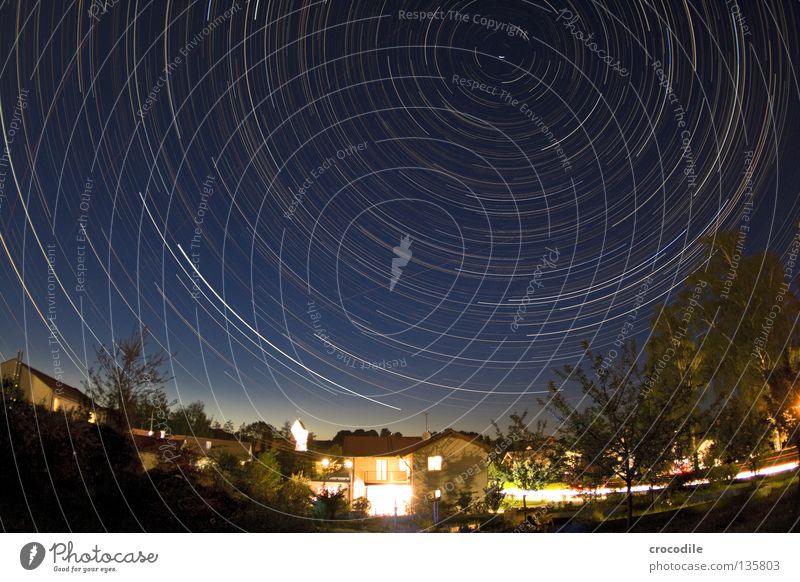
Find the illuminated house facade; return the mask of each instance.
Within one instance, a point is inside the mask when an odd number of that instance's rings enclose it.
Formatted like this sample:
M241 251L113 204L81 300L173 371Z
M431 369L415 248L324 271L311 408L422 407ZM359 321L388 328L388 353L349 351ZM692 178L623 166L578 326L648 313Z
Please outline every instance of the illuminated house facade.
M64 383L24 363L18 358L13 358L0 364L0 377L4 380L9 379L20 388L25 399L33 404L42 406L52 412L62 411L75 413L86 411L87 419L91 422L96 422L98 413L102 422L105 410L101 408L93 408L91 399L80 390Z
M406 515L412 513L417 504L438 500L445 503L454 503L461 493L468 491L477 499L483 495L487 482L488 449L483 443L465 434L449 429L433 436L415 437L346 436L342 446L343 468L324 483L326 488L346 488L350 502L363 497L370 501L370 515ZM319 463L330 462L326 458Z

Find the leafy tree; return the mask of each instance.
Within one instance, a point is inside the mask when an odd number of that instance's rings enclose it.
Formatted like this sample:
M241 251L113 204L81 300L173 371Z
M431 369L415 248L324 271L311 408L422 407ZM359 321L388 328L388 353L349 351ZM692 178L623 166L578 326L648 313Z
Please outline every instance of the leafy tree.
M326 520L334 520L338 514L346 509L347 505L347 500L345 496L345 490L341 488L337 488L336 490L332 490L325 488L317 494L314 500L314 516Z
M248 464L248 473L247 478L249 485L251 494L263 500L272 500L280 489L282 478L278 461L273 451L269 450L264 452L256 459L252 462Z
M547 424L543 421L537 419L536 428L532 431L530 427L530 422L525 422L529 411L525 410L520 414L513 411L509 416L509 422L505 435L496 421L492 421L495 431L496 440L506 443L504 451L522 451L533 445L539 445L544 439L543 435Z
M652 392L651 399L659 398L664 404L666 412L676 420L677 430L672 448L674 456L690 458L695 471L700 470L699 448L702 443L698 439L701 428L709 423L707 411L703 406L704 388L707 381L701 372L705 366L706 351L700 349L705 333L702 325L692 325L692 319L697 323L702 317L699 306L692 306L692 296L681 295L673 304L657 306L646 348L647 356L645 390Z
M287 480L283 482L278 492L278 504L283 510L296 516L307 516L312 508L312 503L314 496L308 484L308 480L301 475L292 475Z
M151 428L155 431L163 430L168 434L172 434L172 428L167 421L169 417L171 408L175 405L176 401L168 399L165 392L159 388L155 388L148 394L137 400L137 412L136 416L140 419L140 428Z
M247 424L242 424L239 429L239 433L246 438L267 443L272 441L277 435L277 429L272 425L262 420L260 420Z
M127 338L120 340L108 347L96 347L96 366L92 366L88 371L88 381L84 381L84 385L88 392L96 402L112 411L113 421L124 427L134 427L142 424L145 420L140 416L148 401L157 396L161 386L169 379L162 371L168 357L162 349L150 355L145 353L148 332L145 328L141 333L134 332Z
M484 490L484 495L483 502L487 510L493 513L497 513L505 495L501 484L495 481L489 484Z
M521 414L514 412L509 415L509 422L505 435L496 422L492 422L495 429L496 438L505 448L504 454L493 460L490 466L494 466L492 474L501 481L511 482L524 491L538 490L558 478L561 461L560 451L550 446L545 432L546 421L536 420L535 430L530 428L530 422L525 422L529 411L525 410ZM523 493L523 512L527 518L527 495Z
M509 472L512 482L524 491L534 491L542 489L555 478L554 468L549 461L539 462L531 458L525 458L511 463ZM527 495L523 493L523 515L527 519L527 508L526 499Z
M356 513L362 516L367 516L371 508L371 502L365 497L359 497L353 501L352 506L352 510Z
M185 405L180 406L170 417L170 424L173 434L177 434L201 436L212 436L212 424L211 419L205 414L205 404L201 401L195 401Z
M549 385L550 398L547 402L539 401L558 418L567 450L572 451L578 474L589 476L597 485L612 477L619 477L626 484L628 523L632 523L633 509L632 485L640 479L646 479L649 472L660 468L667 461L675 430L674 417L664 413L656 392L643 391L643 371L637 360L638 352L634 341L621 346L618 357L610 364L604 362L602 356L593 354L585 342L584 347L590 371L580 364L576 366L568 365L555 371L565 382L577 384L583 396L579 402L574 403L551 381Z
M696 368L689 371L695 385L709 388L704 404L710 424L705 433L715 441L712 453L718 460L745 462L755 471L761 455L768 450L771 436L787 432L792 422L791 408L796 391L793 375L798 369L793 359L800 332L795 324L800 312L800 302L792 289L793 281L787 279L780 258L770 250L745 254L742 236L735 232L720 232L703 240L705 261L689 275L674 304L684 312L682 326L695 354Z

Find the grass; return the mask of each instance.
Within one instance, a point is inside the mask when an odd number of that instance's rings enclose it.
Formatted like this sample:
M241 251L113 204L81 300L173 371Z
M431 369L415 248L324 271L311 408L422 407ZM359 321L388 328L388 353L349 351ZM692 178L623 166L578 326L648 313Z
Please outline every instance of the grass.
M779 532L800 531L800 508L798 504L797 471L782 475L769 477L747 482L737 482L727 487L721 486L698 488L692 497L689 491L680 491L671 508L639 513L635 516L633 532ZM591 519L584 521L590 530L606 532L625 531L627 526L625 518L615 511L613 517L602 521ZM637 505L641 507L644 496L638 496Z

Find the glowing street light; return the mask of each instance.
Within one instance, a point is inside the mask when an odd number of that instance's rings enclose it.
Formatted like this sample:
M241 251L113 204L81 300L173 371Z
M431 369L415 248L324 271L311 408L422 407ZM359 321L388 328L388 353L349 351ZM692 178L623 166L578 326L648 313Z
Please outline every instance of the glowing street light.
M326 458L322 459L321 463L324 468L328 468L330 464L330 460Z

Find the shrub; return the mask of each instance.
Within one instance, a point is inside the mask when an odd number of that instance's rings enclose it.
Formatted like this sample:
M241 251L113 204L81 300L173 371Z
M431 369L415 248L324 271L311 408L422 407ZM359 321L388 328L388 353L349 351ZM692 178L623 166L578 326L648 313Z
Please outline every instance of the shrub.
M371 508L371 502L365 497L361 497L354 500L352 504L352 508L353 512L359 515L363 516L367 516Z
M722 465L716 466L709 469L706 474L709 481L713 484L719 483L724 484L731 483L735 478L739 471L739 468L734 464L724 464Z

